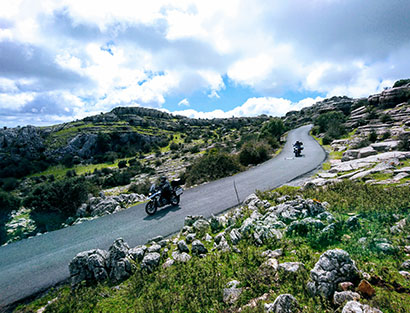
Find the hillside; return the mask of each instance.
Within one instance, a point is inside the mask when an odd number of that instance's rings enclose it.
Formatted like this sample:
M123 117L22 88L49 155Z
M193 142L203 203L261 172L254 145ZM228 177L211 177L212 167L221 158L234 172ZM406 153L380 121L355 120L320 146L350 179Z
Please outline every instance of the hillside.
M0 225L0 243L10 242L70 225L122 210L144 200L149 188L162 174L170 179L181 178L189 185L198 184L233 174L246 168L250 165L266 161L279 147L279 139L285 130L280 120L264 116L249 118L238 118L203 120L171 115L157 110L142 108L115 108L109 113L88 117L79 121L47 127L28 126L0 130L0 192L1 196ZM219 169L212 165L217 160L225 160L225 168Z
M31 312L40 309L50 312L62 311L81 312L275 312L409 312L410 294L410 149L409 145L410 123L410 84L405 84L364 99L331 98L298 112L290 112L282 121L289 127L309 122L314 122L313 133L329 154L329 159L315 176L300 179L287 186L249 196L242 205L224 214L207 220L200 216L188 216L181 231L170 238L155 238L144 245L130 248L122 239L116 240L108 251L92 250L78 254L70 264L71 286L65 286L26 306L19 307L15 312Z

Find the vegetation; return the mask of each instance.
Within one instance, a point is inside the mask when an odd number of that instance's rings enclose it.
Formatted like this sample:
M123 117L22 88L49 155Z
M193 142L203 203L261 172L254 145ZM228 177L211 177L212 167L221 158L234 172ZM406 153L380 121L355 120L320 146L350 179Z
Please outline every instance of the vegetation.
M214 149L209 151L203 156L195 160L186 170L182 177L188 186L214 180L235 174L241 170L241 166L236 156Z
M37 227L40 231L52 230L60 227L61 222L65 220L66 218L74 215L79 206L87 200L88 194L93 192L94 188L84 177L74 177L49 183L47 182L42 183L35 187L23 201L23 205L28 208L32 209L31 216L36 223Z
M265 142L249 141L244 144L241 149L239 153L239 161L242 165L246 166L250 164L256 165L261 163L269 159L269 156L271 152L271 147Z
M393 88L400 87L405 85L409 83L410 83L410 79L402 79L397 81L396 81L393 86Z
M262 246L256 246L251 239L242 239L237 246L241 253L232 253L211 252L204 258L195 257L186 264L176 264L168 268L160 268L152 273L136 271L131 278L115 288L107 282L94 286L84 286L71 291L68 286L52 292L45 297L25 306L19 306L17 312L31 312L46 304L50 299L56 299L47 306L44 312L233 312L247 304L252 299L268 294L267 302L273 302L279 294L289 293L296 297L304 312L336 312L332 302L308 295L306 287L309 277L309 270L313 268L320 255L328 249L339 248L346 250L355 261L358 268L370 274L373 279L381 281L378 285L374 283L375 296L371 298L362 298L361 302L378 308L386 313L410 312L410 295L402 291L410 289L410 282L398 274L398 268L405 259L405 255L398 250L388 255L376 249L374 243L382 237L399 245L403 237L410 235L410 228L405 229L401 237L388 232L389 227L398 219L409 215L410 207L408 196L410 187L372 186L348 181L318 189L302 189L285 186L270 192L259 193L259 196L275 205L279 196L286 195L293 197L300 195L306 198L315 198L315 201L328 202L330 211L336 218L335 230L332 235L324 236L314 230L296 234L286 234L282 240L273 240ZM262 270L261 265L265 260L261 256L261 252L267 250L283 249L283 254L280 258L280 262L303 262L307 270L290 276ZM244 290L235 304L227 304L223 302L222 297L226 283L234 279L240 281L240 287ZM354 227L349 226L347 219L352 213L360 217L359 224ZM263 301L254 308L244 308L241 312L264 312ZM251 212L245 212L241 222L249 216Z
M315 135L322 133L324 133L323 142L324 145L328 145L332 140L340 138L347 133L343 123L344 123L346 118L344 114L340 111L330 111L332 112L327 112L320 115L317 118L314 122L315 127L312 129L312 133Z

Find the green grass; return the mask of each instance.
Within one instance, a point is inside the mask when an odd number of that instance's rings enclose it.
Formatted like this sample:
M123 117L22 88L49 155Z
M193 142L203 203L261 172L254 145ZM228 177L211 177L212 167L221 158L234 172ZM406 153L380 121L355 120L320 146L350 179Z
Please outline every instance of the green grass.
M314 232L304 236L287 235L280 241L274 240L260 247L245 239L240 242L238 246L242 253L227 253L211 252L203 259L196 257L186 264L178 264L166 269L160 268L152 274L138 271L128 280L116 287L106 283L95 286L86 286L70 291L68 287L52 292L45 297L25 306L18 307L18 312L34 312L49 300L58 299L47 307L46 312L232 312L262 294L270 292L267 302L273 302L279 294L289 293L295 296L304 312L335 312L332 304L317 297L311 297L306 290L306 284L309 279L309 270L313 268L322 253L328 249L339 248L346 250L356 262L358 268L368 273L373 277L382 277L385 286L375 286L376 294L372 299L362 299L361 302L379 308L385 313L402 313L410 311L410 295L394 290L398 286L410 289L410 281L404 279L398 272L400 265L406 258L403 252L398 251L391 255L386 255L374 249L373 240L380 238L387 238L396 246L403 245L403 239L410 234L410 226L402 234L393 235L387 230L397 221L393 214L401 218L408 216L410 205L408 198L410 187L372 186L351 182L344 182L322 189L307 189L285 186L270 192L258 193L261 197L275 203L277 196L285 194L292 196L299 194L307 198L314 198L322 202L327 201L330 205L329 209L341 226L335 241L322 242ZM290 277L278 276L261 270L260 266L264 260L260 255L263 250L283 248L284 253L279 262L294 261L303 262L308 270ZM222 302L223 287L232 279L240 281L240 285L244 290L237 303L229 305ZM345 222L352 214L360 214L360 227L353 229L346 227ZM262 303L257 308L245 310L243 312L264 312ZM365 243L360 243L359 238L367 237ZM251 212L245 211L242 220ZM168 245L171 252L175 245ZM211 245L206 243L210 251Z

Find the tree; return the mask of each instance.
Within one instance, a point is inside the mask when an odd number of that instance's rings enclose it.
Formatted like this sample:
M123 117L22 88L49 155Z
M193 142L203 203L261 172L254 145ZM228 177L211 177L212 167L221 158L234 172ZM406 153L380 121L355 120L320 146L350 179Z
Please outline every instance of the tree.
M286 130L282 120L279 118L273 118L262 126L259 138L269 141L270 144L272 140L271 138L275 138L276 142L280 140L280 137L284 134Z
M88 197L88 195L92 190L91 184L86 181L84 177L75 177L49 183L47 182L36 186L33 190L24 200L23 204L27 207L32 208L34 212L56 212L61 213L64 217L73 216L80 205L86 201Z

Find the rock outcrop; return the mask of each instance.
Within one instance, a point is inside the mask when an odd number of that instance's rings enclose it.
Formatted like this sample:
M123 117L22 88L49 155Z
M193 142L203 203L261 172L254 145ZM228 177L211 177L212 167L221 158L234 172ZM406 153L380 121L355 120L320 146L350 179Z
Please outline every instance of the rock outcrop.
M339 283L342 282L355 282L359 277L359 272L354 262L350 257L348 253L343 250L336 249L334 250L329 250L322 254L312 270L311 269L310 276L311 280L308 284L307 287L310 293L315 296L321 296L325 298L331 298L336 290Z

